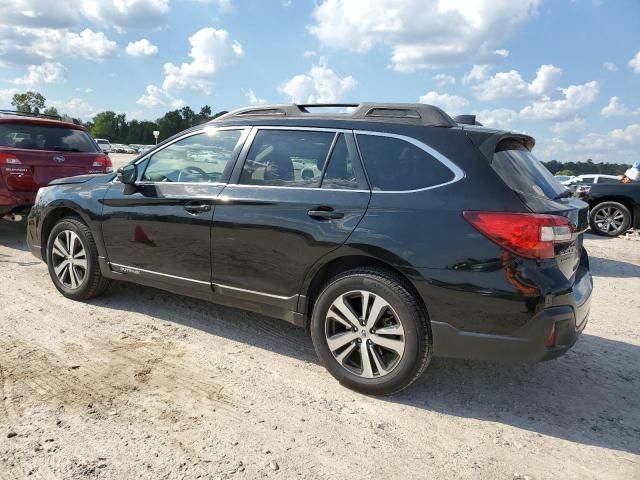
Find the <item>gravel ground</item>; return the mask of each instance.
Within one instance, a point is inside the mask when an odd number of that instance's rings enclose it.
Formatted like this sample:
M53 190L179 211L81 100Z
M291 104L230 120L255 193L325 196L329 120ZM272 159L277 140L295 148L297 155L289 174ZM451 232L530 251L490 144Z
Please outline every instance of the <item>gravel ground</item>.
M423 377L410 390L392 398L372 398L343 389L318 363L306 333L283 322L131 284L115 284L104 297L85 304L64 299L53 287L45 266L29 254L24 240L25 224L0 223L0 478L77 479L186 479L197 478L414 479L435 478L489 479L640 479L640 332L640 241L587 236L596 286L590 321L579 343L564 357L544 364L507 366L480 362L435 359Z

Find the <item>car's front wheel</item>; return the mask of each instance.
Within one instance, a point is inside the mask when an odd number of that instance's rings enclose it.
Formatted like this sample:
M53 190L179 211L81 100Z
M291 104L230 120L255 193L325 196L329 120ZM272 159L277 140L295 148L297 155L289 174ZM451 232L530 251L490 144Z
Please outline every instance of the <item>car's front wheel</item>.
M601 235L612 237L616 237L626 232L631 227L631 214L628 208L624 205L617 202L607 201L597 205L591 210L590 217L590 225L594 233Z
M315 303L311 320L311 332L315 350L329 372L345 386L366 394L385 395L397 393L412 384L426 368L432 356L432 341L430 324L426 312L405 281L388 271L371 268L348 271L330 280L318 297Z
M88 227L81 221L73 216L62 219L54 226L49 235L46 249L48 270L55 286L64 296L76 300L87 300L101 295L109 286L109 279L102 276L98 262L98 253L93 235Z

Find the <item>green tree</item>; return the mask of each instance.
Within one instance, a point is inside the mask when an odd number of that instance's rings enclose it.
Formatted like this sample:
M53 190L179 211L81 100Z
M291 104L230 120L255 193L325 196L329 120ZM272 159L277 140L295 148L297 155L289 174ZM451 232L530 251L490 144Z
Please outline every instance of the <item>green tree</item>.
M187 126L180 110L175 110L166 113L164 116L157 121L160 133L159 137L159 141L166 139L187 128Z
M572 176L576 176L577 174L574 170L564 169L565 170L560 170L553 174L556 175L561 175Z
M91 129L92 135L96 138L104 138L115 142L117 130L116 123L116 113L112 111L104 111L106 112L101 112L96 115L93 120L93 125Z
M50 106L45 109L43 113L45 115L55 117L61 117L56 107Z
M15 107L18 112L39 114L45 107L46 100L44 96L38 92L32 91L26 91L28 92L14 94L12 100L11 104Z

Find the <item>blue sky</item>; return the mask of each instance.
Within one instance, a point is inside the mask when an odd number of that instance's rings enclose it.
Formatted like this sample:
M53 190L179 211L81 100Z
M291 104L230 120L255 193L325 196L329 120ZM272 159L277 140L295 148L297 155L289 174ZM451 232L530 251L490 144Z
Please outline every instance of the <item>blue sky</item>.
M49 0L0 0L0 108L8 108L13 92L36 89L62 111L87 119L105 108L126 113L129 118L154 119L173 108L187 104L195 110L208 103L215 111L232 109L252 103L393 101L434 103L453 114L474 112L487 125L524 131L537 138L536 154L543 159L632 162L640 159L640 2L633 0L334 0L58 0L54 11Z

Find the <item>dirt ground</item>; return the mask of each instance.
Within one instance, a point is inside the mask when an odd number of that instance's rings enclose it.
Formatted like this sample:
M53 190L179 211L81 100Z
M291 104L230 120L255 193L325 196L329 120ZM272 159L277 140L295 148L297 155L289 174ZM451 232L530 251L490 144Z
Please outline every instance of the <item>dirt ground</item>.
M64 299L53 287L45 266L29 254L24 237L25 224L0 223L0 479L190 479L194 478L371 479L631 479L640 476L640 241L587 236L595 282L595 293L589 325L575 348L559 360L533 365L504 365L436 358L417 384L399 396L373 399L342 388L318 363L306 333L283 322L126 283L115 284L104 297L85 304Z

